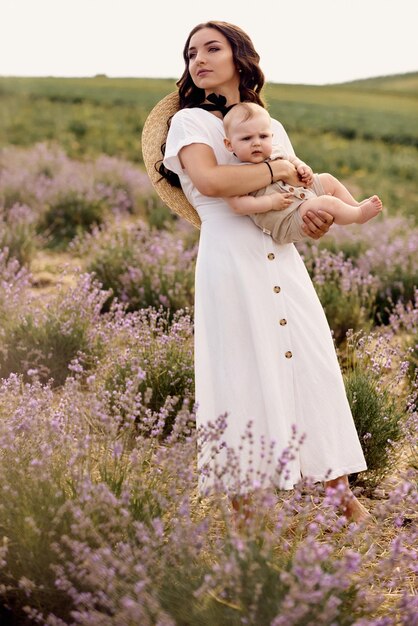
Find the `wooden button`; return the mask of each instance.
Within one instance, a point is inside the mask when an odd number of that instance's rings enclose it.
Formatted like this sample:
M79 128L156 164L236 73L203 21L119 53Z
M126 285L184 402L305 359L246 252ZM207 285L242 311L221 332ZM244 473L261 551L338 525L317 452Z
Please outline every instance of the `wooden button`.
M292 358L292 353L291 351L287 351L285 354L285 357L289 359Z
M303 199L305 198L305 193L301 192L303 193L300 193L300 198Z
M287 320L283 318L283 319L280 320L280 325L284 326L285 325L287 324Z
M289 187L289 191L290 193L294 192L294 188L293 187Z
M274 260L275 258L275 257L274 253L269 253L267 256L268 259L270 260Z
M281 287L279 286L274 286L273 290L274 290L275 293L280 293L281 289Z

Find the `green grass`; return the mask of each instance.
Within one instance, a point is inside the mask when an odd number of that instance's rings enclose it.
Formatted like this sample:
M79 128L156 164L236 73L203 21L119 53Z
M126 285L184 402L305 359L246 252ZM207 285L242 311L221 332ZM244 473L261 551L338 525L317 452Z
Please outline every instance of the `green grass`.
M389 213L402 213L418 217L418 203L415 180L418 161L418 72L405 75L382 77L337 85L316 86L267 84L264 95L271 113L284 124L299 155L313 166L314 171L331 171L349 185L354 194L362 197L376 193L380 194ZM10 144L28 146L40 141L58 141L71 157L90 158L102 153L114 155L142 164L141 135L144 122L152 106L165 95L175 89L175 79L113 78L99 76L92 78L32 78L0 77L0 147Z
M118 105L136 104L148 109L163 96L175 89L175 79L110 78L98 76L90 78L22 77L0 77L0 95L14 95L36 99L49 99L54 102L80 103L84 101L94 102L103 105L107 104Z
M370 79L359 80L346 83L351 89L356 89L365 91L369 90L396 93L400 93L417 97L418 95L418 72L411 72L405 74L389 75L377 77Z

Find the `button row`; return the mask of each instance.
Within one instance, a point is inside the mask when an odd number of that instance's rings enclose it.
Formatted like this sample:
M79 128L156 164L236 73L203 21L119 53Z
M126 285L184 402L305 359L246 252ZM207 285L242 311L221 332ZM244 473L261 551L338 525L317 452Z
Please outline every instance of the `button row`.
M271 252L267 254L268 261L269 260L274 260L275 258L275 254ZM274 293L280 293L281 289L281 287L276 285L273 288ZM283 317L279 322L281 326L285 326L287 324L287 320ZM293 356L291 351L287 351L286 353L285 351L285 357L288 359L292 358L292 356Z

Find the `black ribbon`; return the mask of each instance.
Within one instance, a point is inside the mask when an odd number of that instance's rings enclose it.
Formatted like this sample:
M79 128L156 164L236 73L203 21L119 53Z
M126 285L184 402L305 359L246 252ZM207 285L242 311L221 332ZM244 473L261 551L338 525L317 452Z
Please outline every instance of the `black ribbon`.
M218 95L214 93L210 93L206 99L211 103L203 103L196 106L208 111L217 111L221 112L223 118L228 112L235 104L230 105L226 107L226 96Z

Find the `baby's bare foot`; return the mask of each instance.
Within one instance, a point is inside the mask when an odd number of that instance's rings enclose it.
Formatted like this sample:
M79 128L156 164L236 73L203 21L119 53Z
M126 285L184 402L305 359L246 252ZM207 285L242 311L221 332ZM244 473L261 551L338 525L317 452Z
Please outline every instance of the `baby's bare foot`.
M372 196L372 197L360 204L359 208L360 210L360 215L356 223L362 224L377 216L382 209L382 203L380 199L377 195Z

